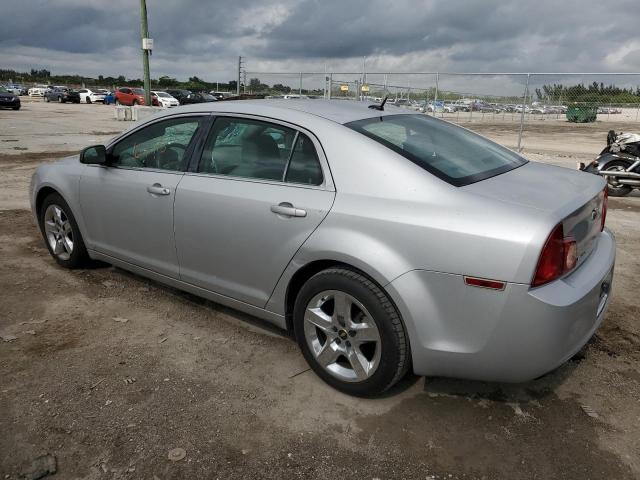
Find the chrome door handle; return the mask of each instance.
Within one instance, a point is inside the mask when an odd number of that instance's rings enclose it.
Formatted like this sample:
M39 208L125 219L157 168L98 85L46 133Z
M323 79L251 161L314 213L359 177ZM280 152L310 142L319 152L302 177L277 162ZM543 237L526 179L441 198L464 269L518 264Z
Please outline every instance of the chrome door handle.
M306 217L307 213L305 210L296 208L289 202L283 202L277 205L272 205L270 208L271 212L281 215L291 217Z
M169 195L170 193L170 189L162 186L161 184L157 183L147 187L147 192L154 195Z

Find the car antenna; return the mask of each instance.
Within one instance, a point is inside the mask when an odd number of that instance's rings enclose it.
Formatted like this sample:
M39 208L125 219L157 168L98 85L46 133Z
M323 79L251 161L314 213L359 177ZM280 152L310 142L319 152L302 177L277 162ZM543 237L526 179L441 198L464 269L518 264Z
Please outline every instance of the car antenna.
M379 110L380 111L384 111L384 106L389 96L387 94L383 100L380 105L372 104L374 105L369 105L368 108L373 109Z

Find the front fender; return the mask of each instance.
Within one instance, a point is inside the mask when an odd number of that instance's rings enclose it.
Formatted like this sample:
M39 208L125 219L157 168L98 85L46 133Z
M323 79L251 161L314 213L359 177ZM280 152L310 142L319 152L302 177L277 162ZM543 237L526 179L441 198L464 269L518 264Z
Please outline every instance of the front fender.
M79 183L82 171L85 166L79 163L77 156L73 156L51 164L44 164L37 167L32 178L31 188L32 188L30 200L33 214L37 225L38 221L36 207L38 195L47 187L57 192L65 201L68 205L76 221L81 234L85 239L87 238L85 225L81 213L79 197Z

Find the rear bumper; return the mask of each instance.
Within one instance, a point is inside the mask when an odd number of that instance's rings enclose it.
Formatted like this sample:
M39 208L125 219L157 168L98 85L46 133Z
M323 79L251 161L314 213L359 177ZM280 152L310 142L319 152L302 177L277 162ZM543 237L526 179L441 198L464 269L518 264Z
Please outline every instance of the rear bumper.
M595 249L576 271L564 278L537 288L532 288L528 285L509 283L503 292L465 286L462 276L419 270L411 271L395 280L386 287L400 310L409 334L415 374L455 377L491 381L516 382L527 381L540 376L563 364L585 345L603 321L610 300L615 256L615 240L610 231L606 230L599 237Z

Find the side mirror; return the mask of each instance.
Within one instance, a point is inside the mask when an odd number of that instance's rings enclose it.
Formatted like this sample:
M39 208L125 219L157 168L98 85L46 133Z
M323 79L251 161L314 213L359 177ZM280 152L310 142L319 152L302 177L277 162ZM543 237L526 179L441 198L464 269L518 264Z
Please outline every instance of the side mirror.
M80 156L80 162L84 164L90 164L103 165L107 163L106 147L103 145L96 145L94 146L87 147L81 151Z

